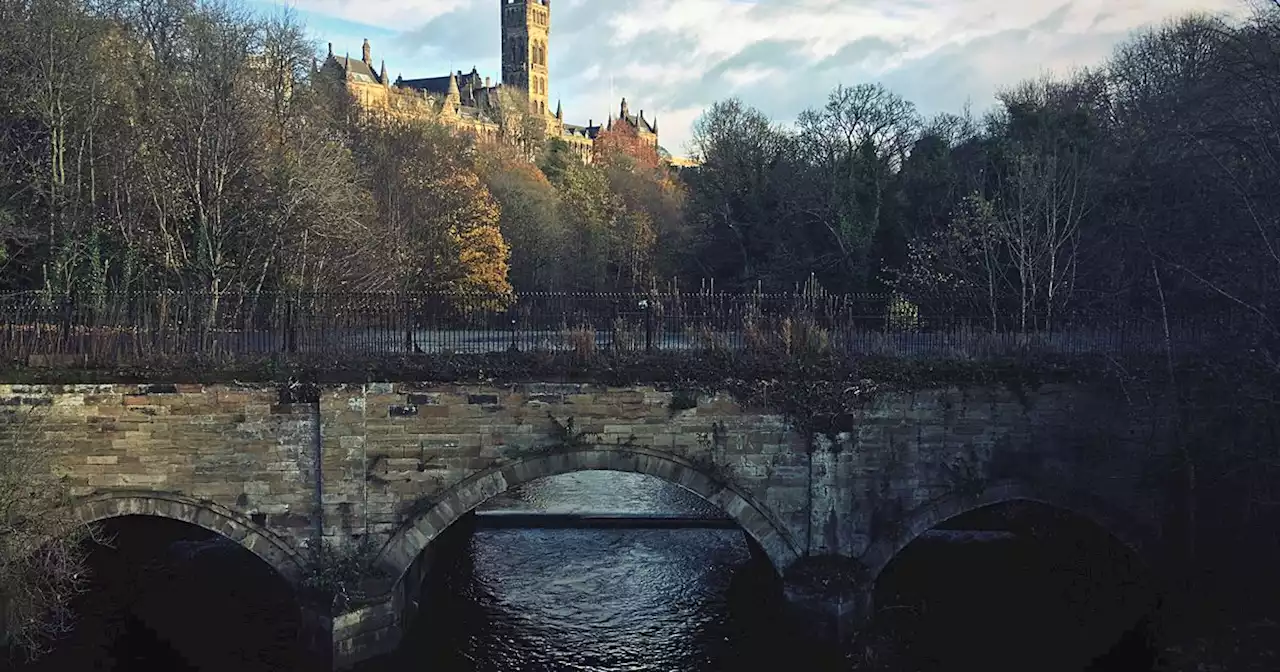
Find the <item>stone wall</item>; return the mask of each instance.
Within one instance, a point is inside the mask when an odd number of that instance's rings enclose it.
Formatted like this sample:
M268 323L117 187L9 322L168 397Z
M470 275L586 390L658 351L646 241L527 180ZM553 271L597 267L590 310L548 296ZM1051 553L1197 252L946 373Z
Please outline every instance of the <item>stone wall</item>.
M768 406L745 407L726 394L702 395L690 409L673 402L673 392L643 386L620 388L576 384L456 385L380 383L322 388L312 403L284 403L277 387L221 385L0 386L0 405L47 410L42 429L88 520L131 514L166 516L197 524L237 540L292 580L301 572L303 543L319 533L332 540L368 536L381 548L376 564L395 580L408 575L415 559L442 530L494 494L536 478L585 469L608 469L650 474L690 489L725 509L761 547L780 571L808 555L836 555L859 560L873 578L907 542L944 519L987 503L1013 499L1040 500L1090 517L1136 548L1148 549L1159 540L1165 499L1147 475L1163 444L1158 414L1140 411L1102 388L1056 384L1025 390L989 387L876 394L852 413L847 431L810 440L792 430L789 420ZM360 640L349 617L332 624L344 643L334 654L344 660L360 658ZM389 607L365 607L386 631ZM388 595L412 594L413 586L387 586ZM384 649L390 634L374 637Z

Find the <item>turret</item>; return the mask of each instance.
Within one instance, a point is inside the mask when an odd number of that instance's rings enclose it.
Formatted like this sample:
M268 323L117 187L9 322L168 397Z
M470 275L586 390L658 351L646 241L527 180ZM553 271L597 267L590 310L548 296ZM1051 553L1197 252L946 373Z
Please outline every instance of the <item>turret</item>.
M451 72L449 78L448 88L445 99L445 111L451 113L456 113L461 104L461 99L458 85L457 76Z
M619 120L624 120L628 118L628 106L625 96L621 100Z

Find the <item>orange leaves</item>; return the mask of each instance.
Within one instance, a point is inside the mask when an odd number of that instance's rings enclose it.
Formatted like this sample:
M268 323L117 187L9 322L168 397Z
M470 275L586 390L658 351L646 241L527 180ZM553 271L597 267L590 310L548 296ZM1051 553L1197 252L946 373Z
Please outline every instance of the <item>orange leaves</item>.
M654 142L639 135L638 129L625 122L620 121L614 123L610 130L601 131L593 143L596 161L602 165L616 166L623 163L637 170L655 170L661 166L661 160Z

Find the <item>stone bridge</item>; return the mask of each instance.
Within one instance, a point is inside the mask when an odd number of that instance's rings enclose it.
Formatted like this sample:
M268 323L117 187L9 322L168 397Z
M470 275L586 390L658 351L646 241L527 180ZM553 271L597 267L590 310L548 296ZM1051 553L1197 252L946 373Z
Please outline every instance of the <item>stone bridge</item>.
M303 403L282 403L282 390L269 385L0 385L0 405L44 409L42 433L57 453L57 469L72 482L81 520L92 521L127 515L163 516L207 528L240 543L296 584L306 570L306 546L319 536L336 542L366 537L379 549L370 575L384 577L369 601L338 617L309 611L309 636L340 668L393 648L412 613L432 539L491 496L534 479L581 470L612 470L648 474L693 491L726 511L771 559L794 600L811 599L790 570L812 557L843 558L859 578L851 593L822 608L848 621L865 615L876 576L908 542L949 518L994 502L1034 500L1086 517L1157 563L1168 499L1149 468L1166 442L1162 414L1132 406L1118 391L1096 384L1044 384L1033 390L994 385L877 393L852 411L838 433L807 437L771 406L740 403L726 393L696 395L649 386L613 387L579 384L455 385L378 383L322 387Z

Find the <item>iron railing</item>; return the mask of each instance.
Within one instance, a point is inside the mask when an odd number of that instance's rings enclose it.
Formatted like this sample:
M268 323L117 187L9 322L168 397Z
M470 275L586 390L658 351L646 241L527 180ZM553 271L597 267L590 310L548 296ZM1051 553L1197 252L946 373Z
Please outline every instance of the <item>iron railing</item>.
M66 296L38 292L0 294L0 360L11 363L61 359L112 365L190 358L217 360L267 356L277 353L353 357L422 353L486 353L516 351L696 351L710 349L834 350L853 355L983 358L1034 347L1051 353L1119 356L1220 347L1239 327L1228 313L1174 319L1122 310L1062 314L1049 328L1022 329L1017 315L997 319L977 314L929 314L887 295L675 293L613 294L536 293L513 295L328 293L250 294L133 293Z

